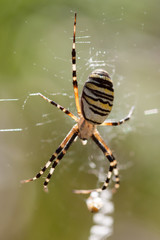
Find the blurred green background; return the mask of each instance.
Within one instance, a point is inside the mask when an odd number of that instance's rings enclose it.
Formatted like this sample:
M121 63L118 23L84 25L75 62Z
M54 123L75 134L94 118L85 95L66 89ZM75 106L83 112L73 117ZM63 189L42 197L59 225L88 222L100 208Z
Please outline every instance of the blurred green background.
M71 54L74 14L77 10L77 72L80 92L85 81L92 70L98 67L106 69L112 76L115 88L115 102L110 118L120 119L127 115L131 107L135 104L135 110L132 120L120 127L99 127L102 136L113 151L119 163L121 182L121 186L118 192L111 198L115 209L111 215L113 222L113 232L111 236L102 238L113 240L160 239L160 183L159 179L160 165L160 145L159 141L160 131L159 123L160 99L160 29L159 0L126 1L122 0L66 0L38 1L22 0L0 0L0 130L0 239L4 240L61 239L75 239L80 240L91 239L90 230L93 224L93 215L89 213L85 205L86 196L77 196L72 193L72 189L83 189L94 188L102 184L97 176L90 170L94 163L96 167L94 170L107 172L108 163L99 149L90 141L84 147L78 139L57 168L49 186L49 194L44 193L42 185L44 178L32 183L21 185L20 180L33 177L45 163L73 125L73 121L55 108L36 96L28 98L29 93L40 92L76 113L73 95L71 72ZM23 131L2 131L6 129L16 129L21 127ZM156 109L154 114L146 110ZM5 99L17 99L8 101Z

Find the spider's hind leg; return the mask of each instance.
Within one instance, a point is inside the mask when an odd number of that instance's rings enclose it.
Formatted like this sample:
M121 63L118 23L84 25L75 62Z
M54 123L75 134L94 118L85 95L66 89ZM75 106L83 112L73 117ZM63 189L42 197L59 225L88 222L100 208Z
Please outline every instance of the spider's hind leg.
M42 94L38 92L39 93L32 93L28 95L31 96L39 96L49 103L56 107L66 114L67 115L71 117L71 118L77 122L78 122L78 118L72 113L67 109L55 102L56 101L51 100Z
M126 117L118 121L107 121L102 123L101 126L117 126L122 124L130 119L133 113L135 107L133 105L131 109L130 110L130 111Z
M72 52L72 73L73 85L75 100L77 111L79 116L81 116L81 111L79 99L78 88L77 76L76 65L76 46L75 42L76 30L76 19L77 15L75 12L74 26L73 37Z

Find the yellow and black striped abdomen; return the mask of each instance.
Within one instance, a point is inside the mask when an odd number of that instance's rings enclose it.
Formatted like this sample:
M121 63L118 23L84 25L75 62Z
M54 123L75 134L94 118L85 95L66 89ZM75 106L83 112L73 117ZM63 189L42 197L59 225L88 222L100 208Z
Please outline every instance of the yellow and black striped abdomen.
M100 124L104 122L111 110L113 105L114 93L113 84L111 79L108 73L105 71L101 69L97 69L89 75L89 77L85 84L83 88L81 99L81 108L83 116L85 119L95 124Z

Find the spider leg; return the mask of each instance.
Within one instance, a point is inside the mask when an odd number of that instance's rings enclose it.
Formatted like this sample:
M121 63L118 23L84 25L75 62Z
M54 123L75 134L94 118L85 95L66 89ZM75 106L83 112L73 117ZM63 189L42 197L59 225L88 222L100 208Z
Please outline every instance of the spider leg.
M117 162L111 151L106 144L102 138L97 130L93 133L92 138L93 140L103 152L105 156L106 156L110 163L109 169L106 180L105 181L102 187L102 188L93 189L85 190L74 190L74 193L79 194L88 194L94 191L99 192L106 189L108 186L113 172L115 176L115 190L119 188L120 183L118 170L117 166Z
M74 27L73 38L72 53L72 70L73 86L74 92L76 105L77 111L79 116L81 116L81 111L79 99L78 90L77 74L76 71L76 54L75 43L76 27L76 18L77 14L75 12Z
M124 118L118 121L111 121L107 122L107 121L101 124L101 126L107 126L107 125L111 126L115 126L120 125L129 120L130 119L134 109L134 106L133 106L130 111L128 115Z
M120 184L118 168L117 167L117 162L111 151L102 138L97 130L96 130L93 135L92 138L94 142L98 145L103 152L105 156L106 156L110 163L110 165L106 180L103 186L102 185L102 190L105 190L108 186L109 182L111 178L112 172L114 172L115 178L115 189L118 189Z
M77 130L78 128L76 124L67 135L65 138L56 150L52 155L48 162L45 165L35 177L25 180L22 180L21 183L25 183L33 181L41 177L46 170L55 159L57 158L58 154L60 154L68 142L73 136ZM77 137L77 134L76 135Z
M30 96L39 96L43 98L45 100L59 109L69 116L74 120L77 122L78 120L78 118L68 110L55 102L52 100L51 100L40 93L31 93Z
M48 189L48 187L47 186L54 171L59 162L64 156L71 145L77 136L78 134L78 128L76 125L76 128L72 129L70 137L69 137L67 142L63 149L56 158L53 163L51 168L50 169L49 173L45 180L44 185L44 189L47 193Z

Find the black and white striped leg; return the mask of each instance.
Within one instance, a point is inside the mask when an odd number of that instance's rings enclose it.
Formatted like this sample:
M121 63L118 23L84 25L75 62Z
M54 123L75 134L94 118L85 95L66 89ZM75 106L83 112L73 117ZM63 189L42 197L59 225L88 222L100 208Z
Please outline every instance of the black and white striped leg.
M110 163L110 165L106 180L105 181L105 182L102 187L102 190L105 190L108 186L112 175L112 171L114 173L115 177L115 188L118 189L120 184L119 175L117 166L117 162L111 151L106 144L102 138L99 134L97 130L93 135L92 138L93 140L99 147L103 152L105 156L106 156Z
M125 118L118 121L110 121L102 123L100 126L108 126L106 125L111 126L115 126L120 125L129 120L130 119L132 114L134 110L134 106L133 106L130 111L129 113Z
M47 191L48 191L48 187L47 186L54 171L56 167L60 161L64 156L71 145L77 136L78 134L78 130L76 131L72 131L72 137L71 135L67 143L61 152L54 161L48 175L45 180L44 185L44 190Z
M75 98L75 100L77 111L79 116L81 116L81 111L79 99L78 88L77 76L76 69L76 48L75 43L76 27L76 18L77 14L75 12L74 27L73 38L72 53L72 72L73 86Z
M93 141L94 141L103 152L105 156L106 156L110 163L109 170L107 174L107 177L102 187L102 188L93 189L85 190L74 190L74 193L79 194L88 194L94 191L99 192L100 192L108 187L110 180L112 176L112 173L114 173L115 179L115 190L117 190L119 188L120 184L119 175L117 166L117 162L111 151L105 143L101 136L99 134L96 130L92 136Z
M38 93L33 93L29 95L32 96L40 96L41 97L48 102L56 107L69 116L77 122L78 122L78 118L67 109L56 103L55 101L51 100L43 95L44 94Z
M62 151L68 142L72 137L74 133L78 131L77 129L78 129L77 125L75 125L68 134L56 150L53 154L49 160L36 176L32 178L26 180L22 180L21 183L25 183L33 181L39 178L40 178L50 165Z

